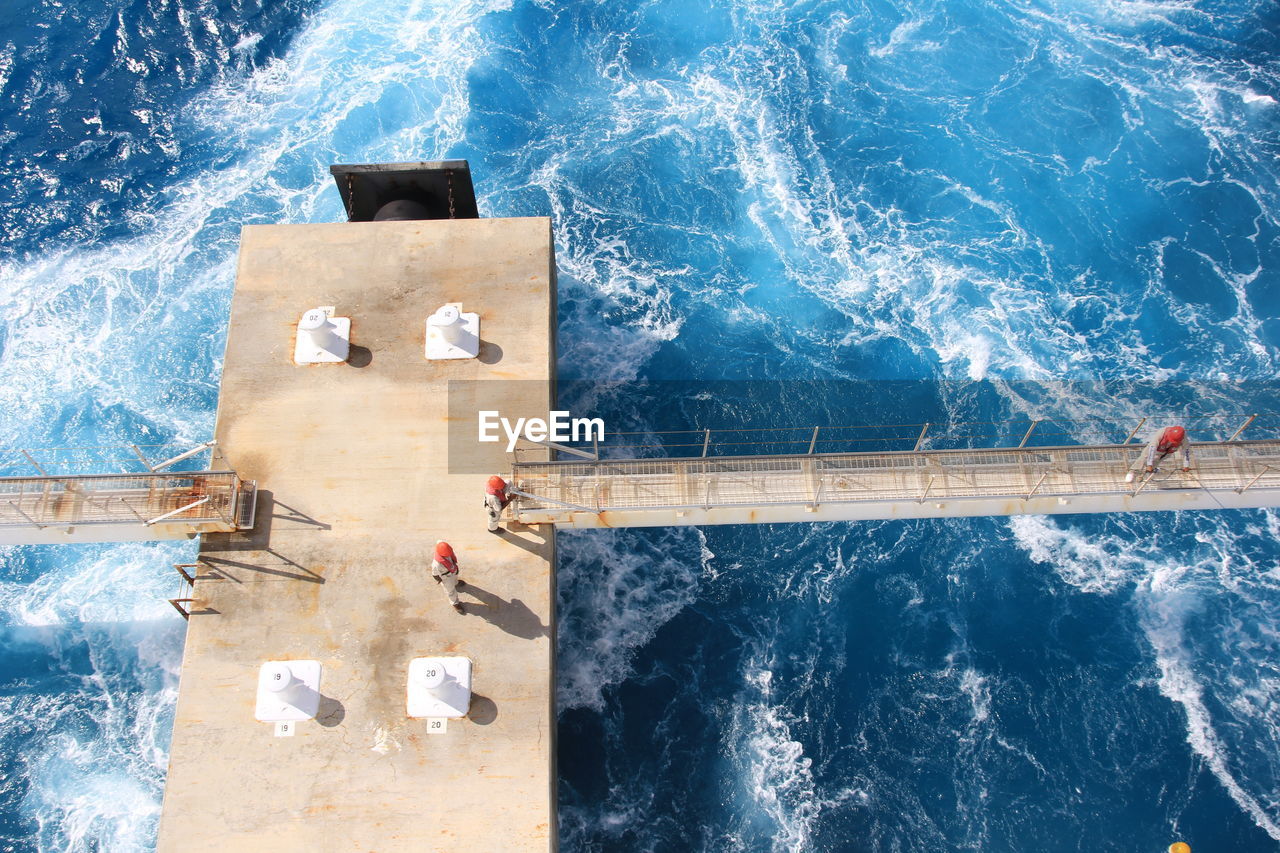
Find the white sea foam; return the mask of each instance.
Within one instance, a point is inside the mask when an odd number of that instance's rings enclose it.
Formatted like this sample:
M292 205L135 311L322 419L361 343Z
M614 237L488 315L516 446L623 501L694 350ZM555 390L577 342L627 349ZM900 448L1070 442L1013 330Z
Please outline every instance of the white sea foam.
M559 709L585 707L603 709L604 691L624 680L630 674L634 655L667 621L696 598L700 572L711 558L701 532L690 528L673 528L660 531L615 531L563 532L557 572L560 590L557 688Z
M775 704L773 674L769 669L748 671L746 678L749 693L740 711L733 733L736 738L745 738L745 742L735 747L746 772L744 781L756 803L776 827L771 846L774 851L808 850L814 825L821 813L823 804L817 795L811 759L805 753L803 745L793 737L791 727L795 720L784 710Z
M8 647L31 650L32 657L49 660L48 675L32 679L27 691L0 700L3 719L0 741L18 762L19 777L2 781L4 785L23 785L22 810L37 827L34 841L40 849L144 851L153 847L181 654L182 624L178 619L107 626L79 625L7 631Z
M1232 689L1229 685L1206 686L1197 674L1187 645L1186 618L1199 607L1198 595L1182 583L1184 568L1161 568L1152 572L1142 587L1140 602L1144 630L1153 647L1160 672L1159 687L1162 694L1181 705L1187 717L1187 741L1222 784L1235 802L1273 839L1280 841L1280 800L1273 791L1249 792L1237 777L1243 756L1234 755L1219 735L1205 701L1205 693ZM1239 712L1243 705L1238 701L1233 703ZM1247 649L1236 649L1235 654L1247 653ZM1253 706L1247 706L1247 712L1253 714ZM1267 704L1275 700L1274 692Z
M1272 766L1280 735L1272 710L1280 700L1280 682L1268 657L1277 634L1266 622L1277 615L1275 601L1280 588L1273 557L1269 566L1258 565L1253 558L1274 541L1275 512L1265 512L1262 525L1239 525L1244 516L1198 516L1193 539L1181 532L1181 542L1195 542L1173 558L1152 531L1140 523L1122 532L1085 533L1046 519L1023 517L1010 520L1016 542L1036 561L1051 564L1062 579L1085 592L1112 593L1131 587L1142 625L1160 671L1159 691L1181 706L1187 717L1187 743L1203 760L1238 805L1268 834L1280 841L1280 800L1269 787L1265 769L1258 780L1249 775L1255 754L1263 754L1263 768ZM1192 633L1187 622L1212 605L1218 611L1249 613L1248 622L1238 619L1199 620L1200 627ZM1224 712L1210 712L1209 695ZM1215 713L1225 713L1226 719L1215 719Z
M1071 527L1063 527L1047 516L1017 516L1008 521L1016 543L1036 562L1049 564L1063 581L1084 592L1111 593L1125 585L1139 581L1151 566L1154 549L1144 548L1139 544L1112 536L1102 537L1087 535Z
M972 712L972 719L975 724L985 722L990 715L991 697L986 677L980 674L971 667L966 667L962 673L960 681L960 690L970 701Z
M166 600L177 588L177 576L172 569L173 563L190 561L193 550L190 543L124 543L112 545L63 546L54 556L49 547L13 549L0 555L0 566L8 577L27 577L38 571L31 580L0 580L0 624L31 626L95 623L124 623L176 617Z
M774 851L810 850L817 826L825 814L854 806L865 806L870 799L865 787L857 783L824 788L815 774L814 761L796 732L810 721L788 710L795 698L777 684L775 651L768 648L773 640L765 640L744 662L743 687L733 706L726 736L729 754L738 771L748 806L741 815L742 825L733 836L742 849L762 849L765 844ZM811 690L813 672L802 675L792 690ZM758 829L762 814L771 829L762 836Z
M735 156L733 164L743 179L746 213L786 271L789 286L810 292L847 317L851 329L844 343L870 342L886 336L901 337L919 352L938 359L958 375L981 379L991 373L1032 378L1079 369L1072 354L1078 342L1063 325L1055 306L1033 290L951 261L915 233L894 210L875 210L845 198L811 133L797 132L766 90L739 64L728 81L712 70L691 73L682 111L707 131L729 135ZM954 192L1001 223L995 238L1000 250L1035 248L1033 242L1010 209L939 173L943 192ZM966 283L991 296L986 305L970 305L958 294ZM1022 334L1025 324L1035 324L1041 333L1033 339Z

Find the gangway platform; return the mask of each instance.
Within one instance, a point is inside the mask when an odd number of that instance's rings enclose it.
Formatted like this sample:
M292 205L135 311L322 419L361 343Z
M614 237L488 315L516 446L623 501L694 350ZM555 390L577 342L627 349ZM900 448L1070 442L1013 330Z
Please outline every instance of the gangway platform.
M0 477L0 544L67 544L75 542L130 541L191 538L200 533L230 532L253 525L255 483L243 481L232 471L203 471L134 474L120 473L66 476Z
M968 516L1250 508L1280 505L1280 440L1193 443L1192 469L1184 474L1171 460L1152 476L1139 472L1132 483L1125 478L1145 450L1140 444L727 457L515 462L513 476L517 498L511 511L516 522L584 528L955 517Z

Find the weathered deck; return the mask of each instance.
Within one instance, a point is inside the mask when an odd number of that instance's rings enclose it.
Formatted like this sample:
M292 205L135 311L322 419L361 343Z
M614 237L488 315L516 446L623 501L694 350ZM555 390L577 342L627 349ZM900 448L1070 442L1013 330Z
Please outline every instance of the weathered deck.
M186 644L159 839L161 851L544 851L556 847L553 531L548 525L498 536L487 532L482 505L484 474L448 474L446 382L451 379L515 379L502 403L514 415L546 415L554 358L554 259L546 218L249 227L244 229L215 436L239 476L259 482L258 524L253 533L206 536ZM410 659L431 654L466 655L475 663L471 713L437 736L405 714L405 676ZM321 714L286 738L253 718L259 664L272 659L317 659L323 664ZM294 366L294 326L303 311L324 304L353 320L350 364ZM427 362L423 356L424 319L446 301L480 313L482 346L478 360ZM429 575L430 552L441 537L452 543L460 559L466 615L457 615ZM474 463L495 473L508 466L500 445L476 445Z

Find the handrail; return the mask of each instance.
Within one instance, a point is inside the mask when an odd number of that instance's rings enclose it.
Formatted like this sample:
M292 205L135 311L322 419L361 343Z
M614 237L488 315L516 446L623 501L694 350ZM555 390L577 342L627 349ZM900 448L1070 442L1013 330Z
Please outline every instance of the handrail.
M221 530L233 530L243 493L238 476L232 471L191 472L0 478L0 530L16 527L69 528L87 525L141 525L149 527L166 523L214 525Z
M38 482L99 481L106 480L116 480L136 478L143 479L180 479L198 476L203 477L235 476L236 472L232 470L197 470L199 471L151 472L128 472L97 474L82 474L27 476L0 476L0 486L21 481Z
M1130 445L1145 429L1153 430L1163 423L1186 423L1193 438L1236 442L1247 429L1260 440L1280 437L1280 413L1256 413L1245 416L1231 414L1177 418L1142 417L1131 420L1036 418L1013 418L1000 421L967 421L903 424L732 428L609 433L580 448L565 444L553 449L585 458L614 459L651 458L717 458L743 456L814 455L841 452L916 452L928 447L957 450L1039 448L1070 446L1096 446L1077 439L1077 435L1109 435L1120 446ZM522 442L514 452L514 462L524 462L532 449L544 454L547 443Z
M563 517L575 512L656 511L691 508L783 506L895 501L916 503L991 498L1021 502L1089 495L1138 496L1149 490L1201 490L1210 494L1243 494L1253 488L1273 496L1280 487L1280 440L1192 443L1193 472L1184 475L1176 466L1132 484L1125 475L1141 464L1143 446L1131 444L817 454L691 458L683 457L618 460L517 462L512 474L515 519Z
M208 468L218 464L219 457L216 439L194 444L190 442L168 442L163 444L145 445L122 443L118 445L87 447L0 448L0 470L14 472L1 476L20 476L19 472L30 466L42 476L55 476L62 473L79 475L85 469L126 473L158 472L172 465L205 452L211 452ZM154 464L151 459L163 456L163 461Z

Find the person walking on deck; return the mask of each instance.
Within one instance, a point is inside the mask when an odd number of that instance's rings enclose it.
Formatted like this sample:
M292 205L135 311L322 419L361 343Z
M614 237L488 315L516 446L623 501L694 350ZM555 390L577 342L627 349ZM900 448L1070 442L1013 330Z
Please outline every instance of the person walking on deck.
M1142 457L1143 471L1148 474L1156 473L1161 462L1168 456L1181 450L1183 464L1181 470L1185 473L1189 471L1191 463L1189 446L1184 429L1180 424L1161 429L1148 444ZM1132 482L1137 470L1131 470L1126 478L1126 482Z
M488 517L488 532L499 532L499 520L504 509L510 503L511 499L506 492L507 484L500 476L494 475L488 479L484 503Z
M436 582L443 585L449 600L454 609L460 614L465 612L457 594L457 587L465 586L465 582L458 577L459 567L456 556L451 546L442 539L436 542L434 558L431 567L431 573Z

